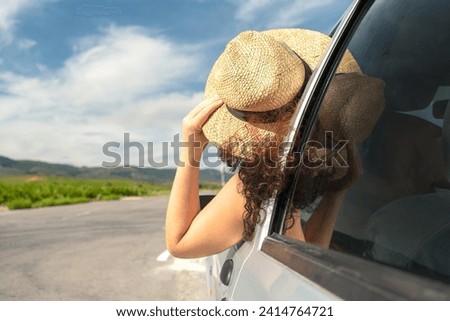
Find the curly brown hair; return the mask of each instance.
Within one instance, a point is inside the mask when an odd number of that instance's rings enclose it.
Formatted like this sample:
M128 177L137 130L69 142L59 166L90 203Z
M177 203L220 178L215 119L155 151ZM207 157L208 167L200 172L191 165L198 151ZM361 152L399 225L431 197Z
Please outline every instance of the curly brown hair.
M222 160L233 172L237 171L242 184L240 192L245 198L243 218L244 228L244 240L252 239L256 225L262 220L260 213L263 203L271 198L275 192L283 188L285 180L285 173L282 168L280 154L281 156L282 138L281 136L271 140L267 137L255 142L252 142L250 151L247 149L249 144L245 145L246 150L243 157L236 157L234 152L238 138L231 137L228 144L225 144L219 147L219 156ZM263 121L270 122L284 120L291 117L295 109L300 98L300 92L293 100L283 107L265 114L261 113L258 117L257 121ZM279 130L281 132L287 132L287 128Z
M219 150L219 154L224 162L234 171L237 171L240 179L242 183L240 193L245 197L245 201L243 217L244 229L244 240L250 240L253 236L256 225L262 220L260 213L263 202L271 198L275 191L282 189L285 179L285 174L280 165L278 153L272 144L258 144L258 147L254 147L252 158L237 158L232 155L230 149L222 148Z
M298 171L298 179L295 188L291 211L287 213L285 229L291 228L292 214L295 209L313 209L316 199L328 192L341 190L348 187L358 174L354 169L359 167L355 164L359 159L354 146L350 145L343 146L344 157L348 162L348 166L337 166L330 163L335 155L331 147L325 145L320 151L313 145L306 144L301 155L295 153L288 157L286 166L282 166L281 159L281 141L272 141L264 140L253 145L251 156L244 158L238 158L233 155L234 144L225 145L219 148L219 157L230 167L232 171L237 172L242 184L240 192L245 198L243 218L244 228L244 239L249 241L253 237L256 225L262 221L261 212L263 203L271 198L275 192L281 192L285 187L286 177ZM325 133L319 121L316 125L311 137L315 138ZM317 163L322 164L317 167Z

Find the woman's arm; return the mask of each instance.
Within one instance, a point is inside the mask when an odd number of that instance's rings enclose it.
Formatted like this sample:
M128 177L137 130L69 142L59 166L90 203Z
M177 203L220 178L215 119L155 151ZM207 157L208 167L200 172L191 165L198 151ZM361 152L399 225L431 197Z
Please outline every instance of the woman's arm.
M329 192L324 195L318 206L305 225L304 230L304 235L307 242L313 243L325 248L328 248L330 243L334 228L346 190L342 190L337 192Z
M297 209L292 213L292 218L293 222L291 227L285 231L284 235L291 238L301 241L305 241L305 237L303 233L301 222L301 210Z
M358 149L354 143L350 143L346 145L346 159L348 163L347 172L340 182L340 190L338 191L325 193L316 210L311 216L304 229L306 241L317 244L325 248L329 247L337 218L347 191L359 177L362 171L362 166L360 160Z
M244 207L244 198L238 191L240 182L236 175L231 179L208 205L200 213L199 202L199 167L202 151L208 142L201 129L203 125L212 113L224 103L220 100L205 100L196 107L183 119L182 144L180 155L180 163L175 176L168 205L166 216L166 246L171 254L178 257L196 257L205 256L220 252L234 244L242 238L243 230L242 215Z

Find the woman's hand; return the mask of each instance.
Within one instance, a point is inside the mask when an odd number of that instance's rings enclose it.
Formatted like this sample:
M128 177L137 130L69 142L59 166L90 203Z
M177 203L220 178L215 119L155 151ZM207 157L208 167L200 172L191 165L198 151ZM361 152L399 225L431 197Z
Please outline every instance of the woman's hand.
M184 117L183 121L182 136L183 147L181 155L182 155L181 161L184 162L188 161L191 164L197 165L200 162L201 154L208 142L208 140L203 133L202 128L204 124L216 109L223 105L223 101L219 98L205 99L200 103Z

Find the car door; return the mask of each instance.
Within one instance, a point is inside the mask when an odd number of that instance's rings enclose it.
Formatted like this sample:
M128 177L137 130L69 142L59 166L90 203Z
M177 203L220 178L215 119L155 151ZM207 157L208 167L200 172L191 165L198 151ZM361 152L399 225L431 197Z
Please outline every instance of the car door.
M309 141L324 142L328 136L320 141L315 134L332 131L319 117L340 77L336 72L346 49L353 54L365 76L383 81L382 93L376 93L383 102L382 110L365 118L370 123L362 141L352 142L352 148L347 150L344 160L350 160L343 177L348 177L342 198L327 207L320 202L330 194L308 171L312 167L305 166L288 177L287 187L265 205L266 218L262 225L258 227L253 241L243 243L222 255L222 261L216 261L216 274L222 275L215 291L216 298L228 300L331 300L337 299L360 300L450 300L450 256L448 244L450 240L450 63L450 33L447 22L450 15L450 3L442 0L392 1L386 0L370 1L356 0L350 7L334 34L332 43L322 62L315 70L304 93L295 119L297 126L287 139L301 139L297 150L289 150L305 156ZM336 219L332 221L329 246L300 241L288 233L292 224L288 224L293 203L296 198L308 206L302 207L302 227L307 226L320 208L324 209L326 219L336 212ZM372 101L362 99L355 104L355 111L345 118L352 121L349 126L361 124L361 120L352 120L352 115L364 109L371 112ZM327 182L334 181L324 171L322 175ZM348 96L357 95L359 90L357 85ZM324 225L318 225L320 231L325 230ZM332 167L328 172L336 174Z

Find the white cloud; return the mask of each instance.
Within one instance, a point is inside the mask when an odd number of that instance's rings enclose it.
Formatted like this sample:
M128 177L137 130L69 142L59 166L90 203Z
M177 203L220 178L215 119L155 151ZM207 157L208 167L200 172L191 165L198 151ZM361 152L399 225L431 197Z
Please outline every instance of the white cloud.
M248 1L232 1L237 5L236 18L239 20L248 21L252 21L257 17L257 13L267 8L274 4L274 1L270 0L250 0Z
M276 16L273 21L269 24L269 28L273 28L287 26L291 27L299 25L303 23L309 19L311 11L316 9L323 8L331 4L334 0L323 0L305 1L298 0L291 3L282 10L278 11Z
M16 22L15 15L19 12L22 7L27 5L31 1L23 0L17 0L19 1L11 0L5 0L0 7L0 35L3 41L10 40L12 30Z
M235 16L235 18L246 23L253 22L257 20L264 21L264 28L292 27L297 26L310 19L311 11L327 7L342 0L263 0L235 1L231 1L237 6Z
M178 46L162 38L147 36L140 28L128 27L121 28L111 27L101 39L91 40L83 40L86 44L94 41L95 45L84 48L76 55L67 61L57 79L63 81L59 87L70 102L84 108L90 108L92 102L97 105L101 103L105 110L121 102L125 103L136 96L154 94L182 79L188 75L193 74L198 66L195 56L191 55L193 48Z
M36 41L31 39L21 39L19 40L18 41L18 45L19 49L24 50L30 49L36 45Z
M21 11L25 9L36 5L36 1L30 0L2 0L0 7L0 44L8 44L12 42L15 29L17 22L17 16Z
M157 147L164 141L170 141L179 128L183 116L196 104L201 100L202 93L178 93L177 89L184 83L196 77L201 61L201 48L176 44L160 36L152 36L141 28L112 26L93 36L82 39L76 43L74 55L67 60L62 68L53 72L44 68L42 74L34 77L24 76L8 72L0 73L0 125L2 132L2 144L0 154L17 159L36 159L53 162L61 162L79 165L99 166L105 157L102 153L102 145L109 141L123 142L123 134L128 132L132 140L144 143L152 141ZM160 147L155 151L160 154Z

